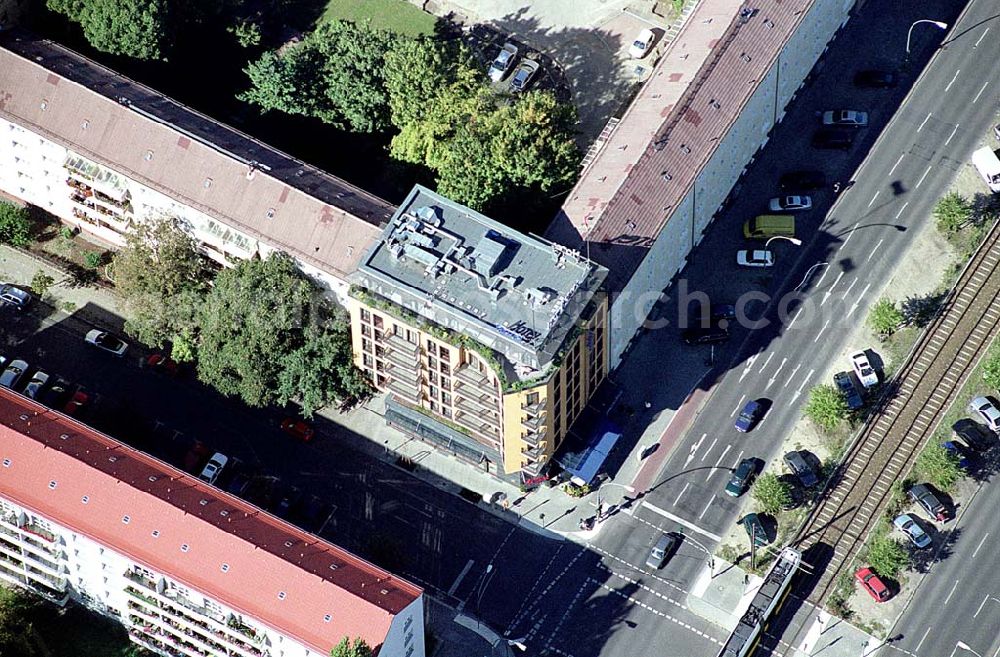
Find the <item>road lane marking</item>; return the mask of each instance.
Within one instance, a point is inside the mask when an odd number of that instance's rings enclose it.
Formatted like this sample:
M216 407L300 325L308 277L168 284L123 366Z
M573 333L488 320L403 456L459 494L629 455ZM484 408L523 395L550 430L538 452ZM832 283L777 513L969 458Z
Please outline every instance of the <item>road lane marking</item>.
M983 600L979 606L976 613L975 613L973 618L976 618L981 611L986 602L989 598L991 596L987 595L986 595Z
M830 323L830 320L827 320L822 328L819 332L815 337L814 339L814 343L818 342L819 339L828 327Z
M867 292L871 286L871 283L868 283L859 295L858 295L848 311L847 316L848 318L855 312L859 305L861 301L865 296Z
M714 505L715 501L714 495L712 497L703 509L701 513L699 514L698 519L699 521L703 519L703 516L707 513L708 509Z
M673 504L675 506L677 506L684 493L686 492L690 485L690 482L686 482L681 492L677 496Z
M944 92L948 92L948 91L955 81L960 72L960 69L957 69L952 79L948 84L945 89Z
M956 580L955 583L952 588L945 600L944 603L945 607L947 605L955 591L960 580Z
M774 352L772 351L769 355L762 367L758 372L762 374L773 357L774 356Z
M718 440L717 436L712 442L708 449L703 454L700 460L703 462L707 456L712 450L716 444Z
M959 126L959 124L956 124L951 134L947 140L946 139L945 145L948 145L956 133Z
M873 249L866 260L868 263L875 254L882 244L884 240L884 238L879 240L879 241Z
M847 297L851 292L853 288L858 281L858 277L855 277L852 281L848 288L845 292L842 297L843 300L846 300Z
M697 451L700 447L707 435L705 432L698 441L691 447L690 452L685 462L684 467L686 468L694 457Z
M742 395L737 405L734 409L730 416L731 418L735 416L742 408L746 395Z
M721 542L721 537L698 526L686 520L646 502L644 507L687 528L711 539L717 542Z
M989 532L987 532L982 539L978 545L971 558L975 558L978 552L983 545L986 539L989 535Z
M903 204L898 213L896 214L895 219L899 219L899 218L904 211L905 209L908 205L908 201Z
M916 185L914 189L918 189L930 171L933 165L929 165L920 179Z
M781 363L778 367L774 373L769 379L768 383L765 387L766 389L770 387L777 379L780 372L786 363L789 358L783 358Z
M975 41L974 47L978 47L978 46L982 40L990 30L990 27L986 27L986 28L982 34L976 42Z
M915 653L919 653L920 648L922 644L926 638L931 628L929 627L928 627L920 641L917 645L913 652Z
M801 366L800 362L791 373L783 386L783 387L787 387L788 385L794 378Z
M730 450L732 446L728 444L725 449L717 460L714 466L710 470L705 479L706 482L714 476L718 470L721 462L725 457Z
M894 165L893 166L887 174L891 176L892 174L901 162L904 157L905 154L901 154Z
M448 591L448 595L454 595L454 593L475 562L473 559L470 559L459 574L451 586Z
M973 104L977 102L988 85L988 81L983 83L983 85L980 90L975 97L973 101Z
M879 195L881 190L877 190L870 201L868 205L869 209L875 201Z
M608 585L593 578L588 578L588 584L592 584L607 591L611 594L619 596L631 603L655 615L666 619L695 634L696 635L705 639L716 645L724 645L723 642L713 637L680 619L661 611L638 599ZM558 651L552 644L551 635L545 650L554 651ZM683 609L688 609L682 605L678 605ZM650 588L649 590L655 594ZM562 654L567 654L559 651Z
M918 128L917 132L919 133L922 129L931 116L931 113L929 112Z
M791 329L794 325L798 317L801 313L800 308L796 308L793 312L792 318L787 327L787 329Z
M810 369L809 373L806 376L799 386L797 390L797 394L801 394L802 390L808 383L811 379L814 373L815 373L815 369Z

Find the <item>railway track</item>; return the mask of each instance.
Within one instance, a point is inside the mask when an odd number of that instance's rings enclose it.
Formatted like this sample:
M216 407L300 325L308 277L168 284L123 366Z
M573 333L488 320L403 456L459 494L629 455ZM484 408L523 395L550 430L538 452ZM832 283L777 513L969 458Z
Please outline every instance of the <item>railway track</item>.
M809 560L810 555L825 554L829 562L811 564L817 571L817 579L808 599L817 604L823 603L843 571L851 566L872 525L880 516L890 495L891 487L907 470L936 427L941 413L949 407L978 361L982 350L1000 330L1000 228L995 224L986 239L963 272L942 309L923 335L896 376L884 385L888 386L879 404L849 449L826 491L792 542Z

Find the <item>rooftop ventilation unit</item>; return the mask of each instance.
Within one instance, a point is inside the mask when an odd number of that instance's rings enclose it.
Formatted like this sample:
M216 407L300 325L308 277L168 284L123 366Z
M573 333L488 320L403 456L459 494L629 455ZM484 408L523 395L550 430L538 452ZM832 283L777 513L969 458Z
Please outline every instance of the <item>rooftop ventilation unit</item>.
M439 212L440 212L439 208L430 206L424 206L417 209L414 214L421 220L434 227L439 227L442 222Z
M499 272L502 259L509 245L502 241L497 233L490 231L477 244L472 254L473 268L480 275L490 278L494 276Z

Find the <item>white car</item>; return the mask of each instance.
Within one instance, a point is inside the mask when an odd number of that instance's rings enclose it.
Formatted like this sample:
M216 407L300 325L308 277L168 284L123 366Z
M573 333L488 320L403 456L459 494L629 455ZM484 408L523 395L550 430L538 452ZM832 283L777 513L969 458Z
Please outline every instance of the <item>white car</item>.
M860 351L851 355L850 358L854 371L862 384L866 388L871 388L879 383L878 375L871 365L867 355L864 351Z
M222 470L228 462L228 458L224 454L216 452L210 459L199 476L199 478L211 484L215 484Z
M518 54L518 47L508 41L503 46L498 54L488 69L488 75L491 81L498 82L504 77L514 64Z
M629 55L635 59L641 59L646 56L651 49L655 38L655 33L650 29L643 29L633 42L629 48Z
M812 201L810 196L789 195L770 199L769 204L769 209L776 212L785 211L792 211L809 210L812 206Z
M932 541L930 537L926 532L910 514L901 514L894 519L893 524L908 537L915 547L920 548L928 547Z
M752 267L769 267L773 266L774 262L773 252L769 250L741 250L737 252L737 264L741 266Z
M980 396L972 399L969 405L969 409L980 416L990 429L995 432L1000 431L1000 411L988 398Z
M823 125L834 126L845 126L862 127L868 125L868 113L866 112L851 110L833 110L824 112L822 116L822 121Z
M127 350L128 346L124 341L109 332L95 329L88 332L85 337L85 341L90 345L119 357L123 356Z

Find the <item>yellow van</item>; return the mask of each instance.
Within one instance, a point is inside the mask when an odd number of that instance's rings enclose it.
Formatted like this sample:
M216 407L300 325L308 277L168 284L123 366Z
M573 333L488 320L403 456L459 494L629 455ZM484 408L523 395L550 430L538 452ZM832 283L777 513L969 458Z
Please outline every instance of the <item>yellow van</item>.
M768 239L775 236L795 237L795 217L790 215L760 215L745 222L743 229L744 237L752 239Z

